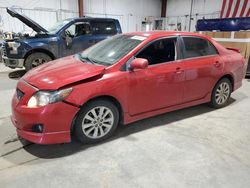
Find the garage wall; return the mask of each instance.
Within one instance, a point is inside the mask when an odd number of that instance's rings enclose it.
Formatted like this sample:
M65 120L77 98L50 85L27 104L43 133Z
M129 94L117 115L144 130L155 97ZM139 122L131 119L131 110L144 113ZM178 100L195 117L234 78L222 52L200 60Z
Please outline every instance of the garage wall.
M21 12L28 16L37 22L44 27L47 28L51 26L59 20L67 18L74 17L78 16L78 4L77 0L17 0L0 0L0 17L1 15L0 24L0 30L17 32L30 31L31 29L15 18L12 18L6 11L6 7L15 7L17 11Z
M167 0L167 13L168 21L167 19L168 24L168 28L171 30L177 29L177 23L181 23L181 30L188 31L189 29L189 23L190 17L189 17L191 6L191 0ZM219 17L222 4L223 0L194 0L193 2L191 26L190 30L195 32L195 27L197 19L208 18L217 18Z
M149 21L154 19L160 17L161 5L161 0L122 0L124 1L118 0L84 0L84 13L86 16L99 17L109 17L118 19L120 22L123 32L139 31L142 30L142 21Z

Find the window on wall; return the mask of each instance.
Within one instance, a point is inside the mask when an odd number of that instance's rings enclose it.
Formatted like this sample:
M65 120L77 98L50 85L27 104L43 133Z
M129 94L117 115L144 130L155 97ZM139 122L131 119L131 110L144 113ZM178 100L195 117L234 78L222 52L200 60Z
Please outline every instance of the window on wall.
M217 50L215 48L208 40L196 37L183 37L184 44L185 48L185 52L184 54L185 58L190 58L204 56L213 55L217 54Z
M115 23L112 21L93 21L91 22L93 33L94 34L116 34L117 32Z
M151 65L168 62L173 61L177 59L177 52L176 47L177 39L175 38L167 38L169 39L164 39L158 40L154 42L141 51L136 57L137 58L144 58L148 60L149 61L149 65Z

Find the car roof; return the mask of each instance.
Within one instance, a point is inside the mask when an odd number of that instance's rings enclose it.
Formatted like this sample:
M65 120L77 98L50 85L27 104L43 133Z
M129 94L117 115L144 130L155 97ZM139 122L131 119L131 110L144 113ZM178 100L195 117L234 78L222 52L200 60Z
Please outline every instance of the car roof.
M198 33L190 32L173 31L164 31L158 30L160 31L155 30L155 31L138 32L134 32L126 33L128 35L134 35L143 36L149 38L155 38L171 36L191 36L198 37L209 38L204 35Z
M64 20L75 21L87 21L91 20L104 21L113 21L118 19L108 18L103 18L89 17L72 17L74 18L69 18Z

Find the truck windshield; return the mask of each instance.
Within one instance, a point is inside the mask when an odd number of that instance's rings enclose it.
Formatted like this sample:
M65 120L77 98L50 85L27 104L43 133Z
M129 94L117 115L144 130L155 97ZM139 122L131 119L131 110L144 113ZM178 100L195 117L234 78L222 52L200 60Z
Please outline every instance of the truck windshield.
M64 20L60 21L56 23L51 27L48 29L48 31L50 34L54 34L58 32L62 27L70 22L70 20Z
M128 54L128 53L142 42L142 41L146 39L147 38L142 36L128 35L117 35L115 36L107 39L100 42L84 51L83 53L79 54L80 58L84 61L90 61L91 63L103 65L107 66L112 65L118 61L123 57Z

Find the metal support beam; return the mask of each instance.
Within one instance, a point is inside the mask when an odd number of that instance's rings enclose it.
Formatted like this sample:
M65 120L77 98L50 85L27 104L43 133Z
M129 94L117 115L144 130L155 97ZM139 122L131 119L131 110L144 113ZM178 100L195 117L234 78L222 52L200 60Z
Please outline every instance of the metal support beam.
M161 9L161 17L166 17L166 12L167 4L167 0L162 0Z
M189 18L189 33L191 30L191 21L193 20L192 16L193 6L193 0L191 0L191 4Z
M82 17L84 15L83 12L83 0L78 0L78 7L79 13L79 17Z

